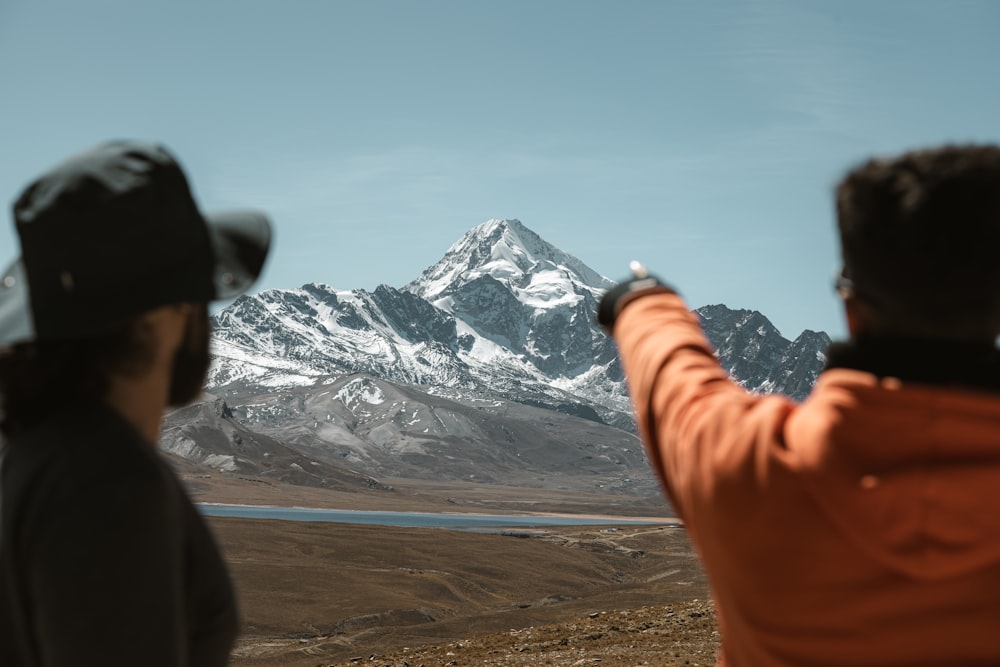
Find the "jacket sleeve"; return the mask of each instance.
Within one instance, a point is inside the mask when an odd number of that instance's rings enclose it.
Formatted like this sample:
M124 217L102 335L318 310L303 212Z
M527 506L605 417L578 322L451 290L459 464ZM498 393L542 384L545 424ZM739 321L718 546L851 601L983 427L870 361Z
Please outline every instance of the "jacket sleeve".
M650 294L630 301L619 315L613 331L623 364L639 430L647 455L676 511L689 523L699 518L711 522L710 513L722 503L738 509L748 504L746 494L766 488L770 457L776 444L780 447L782 423L795 404L782 397L763 397L750 394L732 380L720 364L696 317L677 294Z

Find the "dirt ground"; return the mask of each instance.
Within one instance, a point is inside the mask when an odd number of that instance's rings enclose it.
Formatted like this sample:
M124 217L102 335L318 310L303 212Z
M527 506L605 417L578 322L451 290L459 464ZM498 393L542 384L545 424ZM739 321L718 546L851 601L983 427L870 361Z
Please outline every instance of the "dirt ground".
M440 529L215 518L210 520L229 563L240 598L244 630L234 650L232 664L259 667L353 665L429 666L434 665L711 665L719 641L705 578L682 528L663 526L569 527L477 533Z
M403 649L383 655L358 656L347 661L330 663L330 667L346 667L365 664L383 667L481 666L486 667L550 665L561 666L598 665L604 667L665 666L714 666L718 643L713 607L710 602L695 600L676 604L608 612L595 612L584 618L475 637L437 645Z

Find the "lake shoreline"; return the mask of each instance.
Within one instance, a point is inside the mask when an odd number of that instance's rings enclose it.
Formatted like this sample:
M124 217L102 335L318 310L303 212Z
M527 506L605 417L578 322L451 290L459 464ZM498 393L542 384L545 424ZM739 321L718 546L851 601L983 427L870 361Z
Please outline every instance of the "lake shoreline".
M503 513L443 511L429 512L308 507L296 506L200 502L195 505L204 516L302 521L312 521L405 527L533 527L583 525L666 525L675 527L681 524L678 519L669 517L645 517L616 515L537 512L516 512Z

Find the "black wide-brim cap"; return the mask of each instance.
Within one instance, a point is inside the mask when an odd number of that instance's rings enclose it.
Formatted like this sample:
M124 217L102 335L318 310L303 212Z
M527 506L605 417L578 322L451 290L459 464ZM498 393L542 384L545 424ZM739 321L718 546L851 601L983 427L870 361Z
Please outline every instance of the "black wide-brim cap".
M29 185L14 203L13 212L23 254L0 276L0 347L38 340L79 338L113 330L149 310L172 303L202 303L235 297L252 285L261 272L270 247L271 227L265 214L250 210L204 214L197 208L181 166L162 145L121 141L103 144L62 163Z

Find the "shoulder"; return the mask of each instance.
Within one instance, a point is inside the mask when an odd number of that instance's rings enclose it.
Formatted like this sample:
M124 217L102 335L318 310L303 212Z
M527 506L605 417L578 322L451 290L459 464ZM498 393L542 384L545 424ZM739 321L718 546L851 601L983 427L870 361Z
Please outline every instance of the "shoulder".
M2 494L5 514L15 513L25 520L42 521L53 515L70 516L92 511L106 511L109 506L122 503L127 505L171 502L178 493L172 474L153 447L123 420L106 407L93 410L74 410L16 435L6 443L2 465Z
M10 437L5 447L8 457L14 461L39 464L57 459L68 461L85 468L92 466L105 467L119 461L138 463L155 461L155 453L152 444L147 442L121 417L111 409L101 404L69 410Z

